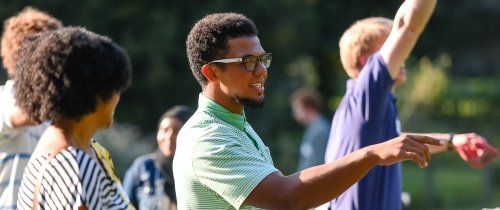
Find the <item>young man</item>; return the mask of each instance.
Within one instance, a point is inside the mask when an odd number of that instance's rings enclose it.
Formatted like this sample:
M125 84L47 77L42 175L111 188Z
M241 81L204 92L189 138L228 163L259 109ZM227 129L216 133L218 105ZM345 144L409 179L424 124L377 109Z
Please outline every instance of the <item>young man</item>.
M299 152L300 154L297 169L300 170L319 165L324 164L324 157L330 129L330 123L321 113L322 105L323 101L321 95L315 90L307 88L302 88L295 91L290 97L290 102L292 109L292 115L297 122L306 127L306 130L303 136Z
M385 18L377 17L360 20L351 26L343 35L339 44L342 63L347 73L351 78L347 83L346 93L337 110L333 119L325 160L326 163L335 161L354 151L367 146L377 144L400 135L400 124L397 118L394 94L395 89L406 81L406 74L404 63L409 55L433 12L437 0L406 0L399 9L393 21ZM363 210L373 209L398 210L402 208L401 199L401 165L399 163L389 166L374 166L366 176L340 196L331 202L331 209L346 210ZM424 134L445 141L451 141L459 152L470 145L465 143L473 141L482 146L489 146L482 138L474 134L459 134L455 135L443 134ZM472 167L480 167L480 158L476 157L468 160ZM431 152L446 151L447 145L430 147ZM496 154L494 148L490 154Z
M177 209L176 202L175 188L172 167L172 163L176 148L177 135L182 126L189 118L192 114L191 109L185 106L179 105L173 107L163 114L158 122L157 142L158 148L156 152L138 157L127 172L124 179L123 185L132 203L139 209L164 209L173 210Z
M362 177L375 165L389 165L402 160L413 160L423 167L427 166L430 157L428 149L423 143L439 145L438 140L423 136L402 136L380 144L370 146L354 152L341 159L331 163L309 168L286 177L274 167L269 150L246 120L244 107L261 107L264 102L264 86L271 60L271 54L265 51L260 43L254 22L241 14L229 13L218 13L206 16L195 24L187 38L187 52L192 72L202 87L202 92L199 96L198 109L182 128L178 136L178 143L173 165L178 205L178 209L254 209L258 208L275 209L304 209L318 206L334 198Z
M14 77L16 73L15 67L17 58L16 53L20 47L24 36L35 33L58 29L62 27L62 23L53 17L45 13L29 7L27 7L17 14L6 20L4 26L4 30L1 41L1 53L3 65L7 72L9 79L4 86L0 86L0 209L16 209L17 193L24 169L42 133L48 125L48 123L36 126L35 123L28 119L27 115L23 112L15 105L14 94Z

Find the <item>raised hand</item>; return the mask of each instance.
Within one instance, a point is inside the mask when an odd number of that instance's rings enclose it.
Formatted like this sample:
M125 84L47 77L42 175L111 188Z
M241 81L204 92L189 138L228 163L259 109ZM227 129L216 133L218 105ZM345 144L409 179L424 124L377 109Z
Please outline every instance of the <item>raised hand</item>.
M23 111L17 106L13 106L11 109L6 111L10 122L10 125L14 128L16 128L26 126L32 126L37 124L37 123L30 119L27 114Z

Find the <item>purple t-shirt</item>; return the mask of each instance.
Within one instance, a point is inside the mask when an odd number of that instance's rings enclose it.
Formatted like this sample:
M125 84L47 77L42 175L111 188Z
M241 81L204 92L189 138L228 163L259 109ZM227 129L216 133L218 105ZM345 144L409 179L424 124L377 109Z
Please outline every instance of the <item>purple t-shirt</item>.
M395 103L395 99L391 91L393 81L379 51L368 59L367 63L363 68L357 80L348 80L346 93L334 115L325 157L326 163L336 160L363 147L383 142L398 136L400 132ZM389 166L377 166L370 170L366 176L340 196L331 202L331 210L398 210L402 209L400 196L402 190L401 183L401 166L399 163Z

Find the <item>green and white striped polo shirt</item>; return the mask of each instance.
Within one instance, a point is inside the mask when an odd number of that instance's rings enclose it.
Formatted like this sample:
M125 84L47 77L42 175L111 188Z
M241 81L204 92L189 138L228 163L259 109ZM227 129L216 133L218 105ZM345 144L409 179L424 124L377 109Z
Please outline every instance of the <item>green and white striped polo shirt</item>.
M215 102L200 94L197 112L185 123L178 136L176 152L173 165L178 206L179 209L257 209L243 204L247 197L260 182L271 173L278 171L274 166L268 149L246 120L245 115L233 114Z

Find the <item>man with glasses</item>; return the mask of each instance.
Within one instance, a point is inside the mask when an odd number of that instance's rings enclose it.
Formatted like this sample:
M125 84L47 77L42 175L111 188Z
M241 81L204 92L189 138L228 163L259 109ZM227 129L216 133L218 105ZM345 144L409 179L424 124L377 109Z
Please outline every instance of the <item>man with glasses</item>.
M347 83L346 92L334 116L325 157L325 163L333 162L363 147L380 143L400 135L401 129L397 116L394 93L397 87L403 84L406 80L406 70L404 64L431 16L436 4L436 0L405 0L396 14L394 21L380 17L372 17L357 21L348 29L344 33L339 42L341 60L344 68L350 78ZM331 202L331 209L346 210L369 210L373 209L398 210L402 208L401 195L402 191L401 178L401 164L397 163L389 166L374 166L366 176L340 196ZM481 167L497 155L495 149L489 146L483 138L475 134L434 134L422 134L451 143L448 145L464 155L471 154L466 159L472 167ZM447 145L429 147L432 153L448 150ZM485 146L472 152L471 148L477 145ZM462 152L466 150L471 152Z
M206 16L195 24L187 38L187 52L192 72L202 87L202 92L199 96L198 109L182 128L178 136L178 143L173 165L177 199L179 209L256 209L260 208L273 209L304 209L318 206L334 198L358 180L375 165L389 165L402 160L411 160L416 162L422 167L426 167L430 158L429 151L423 143L440 144L437 140L423 136L402 136L386 142L361 149L335 162L310 168L286 177L273 165L269 150L247 121L244 112L244 107L261 107L264 103L264 85L266 81L271 60L271 54L267 53L261 45L258 37L258 33L253 21L240 14L230 13L218 13Z

